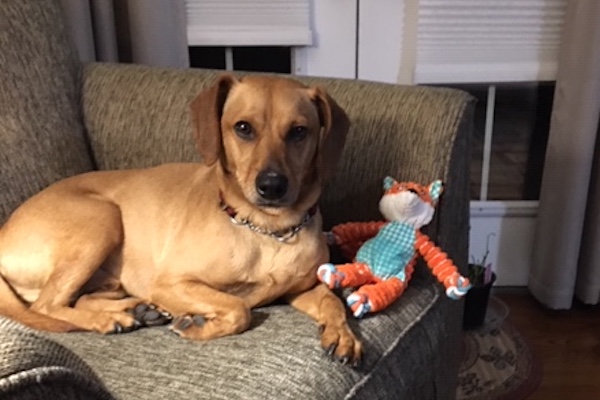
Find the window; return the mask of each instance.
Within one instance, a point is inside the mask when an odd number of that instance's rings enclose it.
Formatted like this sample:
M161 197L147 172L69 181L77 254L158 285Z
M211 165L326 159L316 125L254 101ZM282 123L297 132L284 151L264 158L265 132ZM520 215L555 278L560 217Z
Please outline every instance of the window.
M467 91L477 99L475 114L474 132L471 144L470 165L470 191L472 200L538 200L550 122L554 90L554 82L535 82L533 83L508 83L495 85L490 98L490 85L484 84L445 85ZM491 117L491 129L486 144L486 120ZM488 111L489 100L494 104Z
M218 69L237 70L261 72L286 73L292 73L292 51L291 47L266 46L238 47L208 47L194 46L189 48L190 60L190 66L193 68L203 68Z

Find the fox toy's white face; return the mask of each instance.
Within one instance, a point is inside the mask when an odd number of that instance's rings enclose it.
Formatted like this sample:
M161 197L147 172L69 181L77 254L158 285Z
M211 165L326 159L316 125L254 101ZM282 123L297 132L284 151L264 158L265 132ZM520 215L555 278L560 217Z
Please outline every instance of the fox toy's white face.
M434 206L441 192L441 181L436 181L428 186L424 186L410 182L397 182L391 178L387 178L384 182L384 188L386 191L379 204L380 211L387 220L407 223L418 229L428 224L432 220L434 213Z

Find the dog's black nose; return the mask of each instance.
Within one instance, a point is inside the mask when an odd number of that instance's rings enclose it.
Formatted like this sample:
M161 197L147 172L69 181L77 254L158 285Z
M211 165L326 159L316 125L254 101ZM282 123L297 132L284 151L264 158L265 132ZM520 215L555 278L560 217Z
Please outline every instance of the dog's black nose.
M264 199L273 201L281 199L287 193L288 187L288 180L286 176L270 170L265 170L258 174L255 184L258 194Z

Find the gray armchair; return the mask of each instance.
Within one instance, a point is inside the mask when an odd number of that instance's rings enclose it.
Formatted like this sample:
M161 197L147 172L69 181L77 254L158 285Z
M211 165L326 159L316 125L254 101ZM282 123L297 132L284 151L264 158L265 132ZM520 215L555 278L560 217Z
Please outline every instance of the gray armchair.
M166 327L149 328L126 334L104 336L91 333L51 334L33 331L0 316L0 398L21 399L149 399L172 398L233 399L454 399L458 366L462 303L446 299L441 287L421 264L403 297L379 315L350 322L365 346L362 367L356 370L330 361L320 347L317 327L308 317L280 304L253 310L253 327L243 334L203 343L189 342L169 333ZM215 71L159 69L141 66L109 64L81 65L65 33L58 0L0 0L0 225L24 199L58 179L93 169L118 169L149 166L172 161L197 161L188 112L189 101L216 76ZM326 227L345 221L380 220L377 207L384 175L425 182L441 177L446 189L428 233L462 268L466 267L468 238L468 139L471 131L472 101L468 95L454 90L398 86L337 79L297 78L306 83L323 85L351 117L352 127L338 173L321 200Z

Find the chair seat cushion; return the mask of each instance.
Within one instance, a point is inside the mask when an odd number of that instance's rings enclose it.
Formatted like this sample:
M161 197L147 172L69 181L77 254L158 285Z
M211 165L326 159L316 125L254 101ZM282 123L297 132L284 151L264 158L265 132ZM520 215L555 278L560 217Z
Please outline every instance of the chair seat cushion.
M430 373L429 367L418 360L431 360L436 349L430 338L410 338L413 326L423 323L431 325L425 329L433 338L443 337L441 317L435 319L425 318L437 302L440 292L438 285L423 271L418 270L404 295L383 313L357 321L349 317L352 328L364 344L364 356L361 368L355 369L332 362L322 353L317 325L305 315L286 305L275 305L254 310L252 327L243 334L205 342L191 342L178 337L165 327L149 328L126 334L104 336L92 333L50 334L45 335L71 350L89 364L112 393L122 399L182 398L191 394L193 398L222 399L328 399L363 398L366 392L391 389L378 387L389 385L405 386L407 377ZM395 371L381 371L381 365L393 365ZM387 381L375 373L387 375ZM377 382L376 386L370 385L370 381Z

